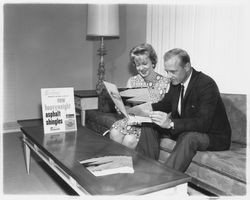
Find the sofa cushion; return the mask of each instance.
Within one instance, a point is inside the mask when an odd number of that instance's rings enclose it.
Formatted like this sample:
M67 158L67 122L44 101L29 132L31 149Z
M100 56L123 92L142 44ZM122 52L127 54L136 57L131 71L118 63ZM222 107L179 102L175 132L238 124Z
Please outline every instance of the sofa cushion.
M171 152L173 149L176 143L177 142L171 139L166 136L164 136L163 138L162 136L160 143L160 147L161 149L166 151L167 152Z
M106 113L114 113L116 112L115 108L115 104L113 102L106 89L103 89L101 93L100 95L99 93L98 100L98 107L99 111Z
M232 143L230 149L226 151L211 151L201 152L199 151L193 159L193 162L197 163L201 166L220 172L220 173L232 178L233 179L241 181L245 183L246 183L246 147L235 143Z
M109 129L111 129L110 128L114 122L122 118L122 115L120 115L117 113L110 113L102 112L98 110L86 110L86 126L91 129L99 133L103 133Z
M245 182L246 182L246 146L242 144L243 145L236 143L231 143L230 149L226 151L198 151L194 158L192 162L195 162L201 166L204 167L208 168L221 172L221 173L239 180ZM165 151L169 153L171 153L176 143L175 141L168 138L163 138L161 141L160 148ZM166 161L166 158L163 158L163 154L161 157L160 155L161 160Z
M232 143L229 150L225 151L198 151L189 167L186 172L190 176L195 178L209 186L225 192L225 194L238 195L242 195L246 193L246 187L245 189L246 181L246 146L242 144ZM165 162L173 149L176 143L175 141L170 139L166 137L166 138L161 139L161 143L160 145L161 149L159 159L160 162Z
M221 96L224 103L229 121L231 126L232 132L231 141L243 144L246 144L246 129L247 125L246 120L246 95L240 94L223 94L222 92Z
M186 172L186 174L187 174L192 177L192 182L196 184L196 185L205 189L215 194L220 195L246 195L246 183L233 178L226 175L221 172L205 167L201 167L198 163L192 162Z

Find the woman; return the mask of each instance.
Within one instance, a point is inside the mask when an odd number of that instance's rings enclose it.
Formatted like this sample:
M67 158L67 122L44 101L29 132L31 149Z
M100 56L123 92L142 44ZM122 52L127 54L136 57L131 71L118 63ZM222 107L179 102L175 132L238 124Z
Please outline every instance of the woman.
M169 88L169 83L170 83L169 79L159 74L154 71L157 61L157 56L155 51L150 44L145 43L137 46L133 48L130 52L130 57L132 65L135 66L138 73L137 75L130 78L127 83L127 87L130 88L147 87L150 95L150 102L153 103L157 102L162 99ZM131 126L127 124L128 121L127 117L123 119L115 122L112 126L110 132L110 139L120 143L132 149L135 149L140 138L141 130L140 126Z

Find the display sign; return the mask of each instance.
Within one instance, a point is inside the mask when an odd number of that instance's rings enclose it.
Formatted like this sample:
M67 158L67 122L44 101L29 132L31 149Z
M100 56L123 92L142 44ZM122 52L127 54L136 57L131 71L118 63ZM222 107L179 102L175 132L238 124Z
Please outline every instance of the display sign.
M59 132L72 131L76 131L77 129L76 118L75 110L74 97L74 93L73 88L42 88L41 91L42 106L43 118L44 133L52 133Z

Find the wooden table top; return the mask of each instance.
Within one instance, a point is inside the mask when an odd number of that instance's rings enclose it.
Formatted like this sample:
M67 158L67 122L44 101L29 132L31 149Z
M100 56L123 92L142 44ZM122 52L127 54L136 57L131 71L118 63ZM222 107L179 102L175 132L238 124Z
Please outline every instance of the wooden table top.
M96 195L136 194L144 194L176 186L180 184L185 183L190 180L190 177L167 167L160 163L144 156L135 151L128 148L96 133L84 127L80 126L76 132L45 134L44 135L43 126L37 126L33 127L25 127L21 128L25 136L36 145L69 175L75 179L89 194ZM117 174L99 177L96 177L80 164L79 161L91 158L103 156L109 156L112 155L123 155L132 156L135 173L133 174Z

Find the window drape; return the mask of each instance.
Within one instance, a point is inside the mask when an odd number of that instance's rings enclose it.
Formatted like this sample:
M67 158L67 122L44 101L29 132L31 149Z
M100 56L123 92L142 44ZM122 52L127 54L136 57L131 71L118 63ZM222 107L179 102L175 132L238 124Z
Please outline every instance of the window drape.
M246 83L247 76L243 75L238 83L232 84L232 80L235 80L236 73L235 69L241 66L241 74L247 73L247 49L249 42L248 36L250 27L249 18L249 12L248 7L243 4L213 4L209 5L197 4L165 4L161 5L147 5L147 42L151 44L156 50L158 57L158 63L155 70L159 73L166 75L163 63L163 56L165 52L173 48L181 48L186 50L189 54L191 58L192 66L214 77L222 89L228 92L241 92L240 85ZM228 89L227 83L233 85Z

